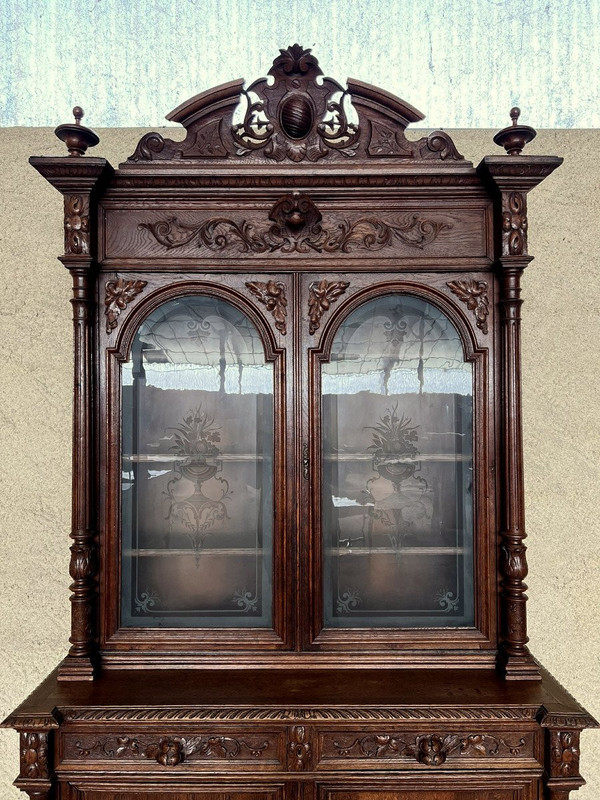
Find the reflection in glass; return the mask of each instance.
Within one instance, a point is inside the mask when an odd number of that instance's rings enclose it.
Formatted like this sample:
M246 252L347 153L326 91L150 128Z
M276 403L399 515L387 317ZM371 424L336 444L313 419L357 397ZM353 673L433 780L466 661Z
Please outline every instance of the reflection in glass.
M122 626L271 627L273 396L273 367L265 361L264 347L254 326L243 313L221 299L191 295L167 302L149 315L135 336L130 361L122 366L122 586L121 619Z
M326 627L406 627L473 626L473 533L472 366L464 360L461 338L448 318L434 306L412 295L386 295L363 305L345 320L335 336L329 361L322 366L323 495L324 603Z

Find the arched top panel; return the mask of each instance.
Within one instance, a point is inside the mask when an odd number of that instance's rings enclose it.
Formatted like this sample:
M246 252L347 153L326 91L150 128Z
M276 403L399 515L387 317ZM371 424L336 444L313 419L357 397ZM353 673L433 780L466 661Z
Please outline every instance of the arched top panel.
M471 361L478 350L476 338L461 309L442 293L432 287L401 281L397 281L384 286L369 287L354 294L344 305L333 312L325 326L319 350L319 360L330 361L341 328L347 329L354 319L363 316L372 318L373 304L392 308L394 302L402 304L403 297L410 303L411 298L419 302L411 306L417 316L421 313L416 306L420 303L424 309L430 308L432 324L439 328L440 320L445 320L447 330L451 332L460 351L460 361ZM392 334L393 323L390 322L389 335L394 338Z
M302 162L363 161L389 159L398 164L442 161L464 167L465 162L447 133L436 131L416 141L407 140L404 131L408 124L422 120L424 115L408 103L381 89L354 79L348 79L347 89L331 78L323 77L317 60L310 50L295 44L280 52L269 71L269 78L257 79L245 90L241 80L229 82L199 94L181 104L168 115L167 119L181 123L187 131L187 138L181 142L166 139L155 131L142 138L127 162L136 164L155 161L190 161L199 163L238 160L269 163Z
M181 307L193 305L194 298L203 298L219 303L221 316L226 315L224 319L230 319L237 326L236 320L243 320L243 329L247 331L247 341L260 341L261 355L268 361L275 360L277 353L276 345L272 332L265 325L263 320L250 303L236 292L228 287L196 281L188 281L184 283L175 284L148 295L123 324L115 350L119 359L124 360L129 358L133 343L140 332L155 325L165 316L164 325L173 327L167 318L174 303L179 303ZM180 323L187 338L195 338L202 343L202 322L193 327L193 308L192 317Z

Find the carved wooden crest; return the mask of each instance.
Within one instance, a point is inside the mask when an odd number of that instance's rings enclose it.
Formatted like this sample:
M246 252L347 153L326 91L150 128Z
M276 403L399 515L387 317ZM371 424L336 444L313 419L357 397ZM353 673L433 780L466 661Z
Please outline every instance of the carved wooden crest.
M332 78L322 77L322 70L310 49L295 44L280 52L268 73L271 79L260 78L244 89L242 79L227 83L197 95L182 104L167 116L169 120L181 123L189 133L183 143L167 139L157 132L148 133L140 141L128 162L140 162L158 160L220 160L243 159L249 161L292 162L355 159L364 161L374 159L464 162L449 136L440 130L411 142L403 135L407 124L424 119L419 111L393 95L363 82L348 78L347 89Z

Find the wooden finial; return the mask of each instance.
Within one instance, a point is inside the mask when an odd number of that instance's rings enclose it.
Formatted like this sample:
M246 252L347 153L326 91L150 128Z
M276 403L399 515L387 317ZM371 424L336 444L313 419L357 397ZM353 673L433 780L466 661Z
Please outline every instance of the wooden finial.
M58 126L55 130L55 135L60 139L65 142L69 150L69 155L76 157L83 156L88 148L95 146L99 143L99 138L96 133L80 124L84 114L83 108L75 105L73 112L75 123L69 123Z
M494 137L494 142L500 146L504 147L509 155L520 155L524 146L535 138L537 132L531 127L517 124L521 112L519 107L513 107L510 112L512 125L499 131Z

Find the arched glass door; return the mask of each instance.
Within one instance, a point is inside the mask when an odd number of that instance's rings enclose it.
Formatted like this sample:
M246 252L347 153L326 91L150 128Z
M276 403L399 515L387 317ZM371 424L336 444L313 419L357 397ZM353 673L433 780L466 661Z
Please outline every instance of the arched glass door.
M273 456L273 365L266 362L263 344L253 323L233 305L216 297L193 295L170 300L151 312L135 335L129 361L122 366L122 494L121 625L125 627L268 627L272 626Z
M328 362L322 365L322 506L324 585L324 621L326 627L426 627L474 626L473 568L473 366L464 359L462 343L455 327L437 307L413 295L389 294L365 303L344 319L335 336Z

